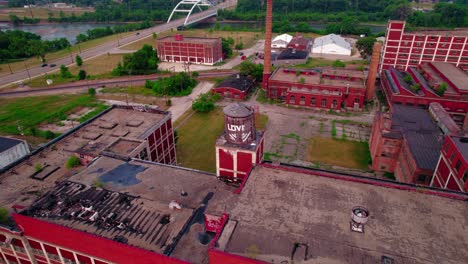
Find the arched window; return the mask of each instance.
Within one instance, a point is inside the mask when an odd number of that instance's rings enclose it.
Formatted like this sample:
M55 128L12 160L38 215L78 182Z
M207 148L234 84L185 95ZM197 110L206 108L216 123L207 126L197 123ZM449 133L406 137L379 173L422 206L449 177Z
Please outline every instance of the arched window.
M293 95L291 95L289 99L289 103L291 104L295 104L295 96Z
M317 98L313 97L311 99L311 105L314 106L316 105L316 99Z
M301 95L299 104L301 105L305 105L305 98L306 97L302 96Z
M332 108L337 108L337 100L333 100L332 103Z
M326 99L322 99L321 102L321 107L326 107L327 105L327 100Z

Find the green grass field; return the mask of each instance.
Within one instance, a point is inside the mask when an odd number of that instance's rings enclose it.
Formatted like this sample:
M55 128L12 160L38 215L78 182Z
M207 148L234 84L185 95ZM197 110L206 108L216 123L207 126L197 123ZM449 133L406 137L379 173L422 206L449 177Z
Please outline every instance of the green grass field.
M214 111L207 113L195 113L177 129L178 136L177 149L177 158L178 164L182 166L209 172L216 172L215 147L215 140L223 133L224 123L224 115L221 108L217 107ZM257 129L264 129L268 121L268 116L260 115L257 119ZM192 110L190 110L178 120L182 120L189 116ZM180 121L174 123L177 127Z
M307 160L311 162L322 164L334 165L342 167L359 169L363 170L367 170L370 157L368 143L364 142L348 141L322 137L314 137L310 139L307 152Z
M10 14L15 15L22 19L24 17L31 18L31 11L34 18L43 19L47 19L50 13L54 17L60 17L61 10L65 16L70 16L74 13L77 17L85 12L94 12L94 9L76 8L50 9L46 8L42 8L36 7L38 8L32 8L31 10L26 8L5 8L0 11L0 20L5 21L10 21Z
M0 134L13 135L19 134L18 123L21 127L26 135L30 134L32 128L36 128L42 123L51 123L66 119L68 115L78 110L83 107L96 107L92 115L95 115L107 107L101 103L96 99L87 94L85 95L62 95L50 96L32 97L13 99L0 99L0 105L3 105L0 109ZM90 114L87 118L92 118ZM84 121L84 119L79 121Z

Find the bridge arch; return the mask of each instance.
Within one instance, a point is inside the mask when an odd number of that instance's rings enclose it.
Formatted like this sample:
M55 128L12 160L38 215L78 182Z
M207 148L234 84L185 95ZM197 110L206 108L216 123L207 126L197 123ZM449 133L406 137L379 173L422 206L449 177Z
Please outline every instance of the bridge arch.
M200 11L204 11L200 7L205 6L211 7L215 5L209 0L181 0L175 7L171 13L171 14L168 19L167 23L169 23L173 17L174 13L187 13L187 16L184 22L184 26L187 25L188 21L189 18L196 6L197 7L198 7Z

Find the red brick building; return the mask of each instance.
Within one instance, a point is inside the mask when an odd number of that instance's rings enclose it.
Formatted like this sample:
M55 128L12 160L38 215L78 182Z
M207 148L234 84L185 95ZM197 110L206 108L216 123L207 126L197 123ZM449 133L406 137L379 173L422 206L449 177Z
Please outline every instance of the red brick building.
M86 165L101 154L119 157L122 159L127 159L136 158L168 164L176 164L176 156L174 139L171 118L171 113L143 106L128 106L116 105L89 121L78 127L68 135L73 137L74 140L64 140L65 145L64 150L74 154L79 157L82 164Z
M212 93L216 93L220 95L224 98L230 98L235 99L244 100L254 84L255 80L250 77L243 75L236 74L236 75L231 76L224 80L216 87L212 89Z
M305 38L298 34L296 34L293 38L287 45L287 49L289 49L298 51L302 51L311 52L312 42L310 39Z
M453 117L457 121L461 121L468 110L468 75L460 69L449 63L433 62L427 62L415 67L409 67L406 72L401 72L392 67L382 71L381 78L381 86L384 93L389 104L401 104L414 105L428 107L430 103L436 102L442 105ZM446 86L444 94L438 93L441 86ZM405 80L406 76L411 76L411 84ZM413 89L416 84L418 89Z
M158 56L161 61L172 62L176 62L212 65L223 60L222 47L220 38L209 38L185 37L182 35L175 35L158 39L157 44L157 48Z
M354 110L359 110L363 107L366 93L364 73L362 71L331 68L311 69L306 70L302 69L282 68L278 68L273 73L268 82L267 96L272 99L284 101L288 105L339 110L343 108Z
M391 105L391 110L387 113L378 112L375 117L369 142L372 161L372 169L376 171L381 171L394 173L396 180L402 182L429 185L431 179L436 166L437 161L444 136L442 132L427 110L415 106L397 105Z
M429 31L405 32L405 21L389 21L387 28L384 47L380 67L380 73L383 69L387 69L393 67L401 71L405 71L411 66L415 67L421 63L434 61L441 62L448 62L464 70L468 70L468 33L467 29L454 31Z
M468 192L468 139L464 137L452 136L447 136L444 141L433 177L429 186L440 188L448 189L457 191Z

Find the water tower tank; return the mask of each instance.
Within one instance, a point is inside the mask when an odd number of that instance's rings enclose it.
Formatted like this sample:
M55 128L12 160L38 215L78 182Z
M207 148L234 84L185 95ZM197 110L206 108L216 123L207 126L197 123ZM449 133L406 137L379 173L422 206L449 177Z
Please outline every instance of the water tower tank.
M240 103L235 103L229 105L224 108L225 120L225 130L226 140L231 143L241 145L246 145L251 143L256 140L255 120L254 116L254 112L252 108Z

